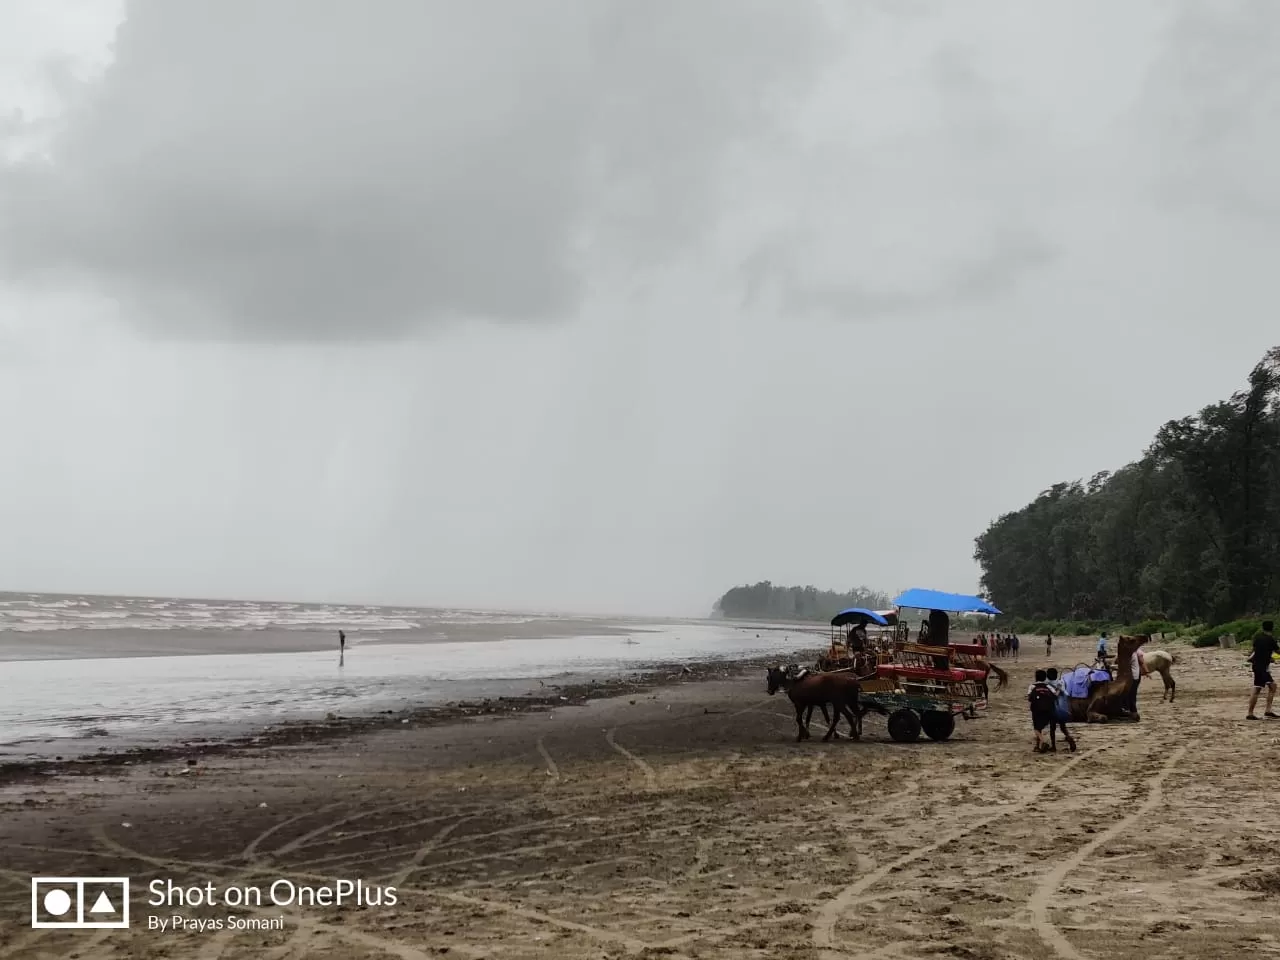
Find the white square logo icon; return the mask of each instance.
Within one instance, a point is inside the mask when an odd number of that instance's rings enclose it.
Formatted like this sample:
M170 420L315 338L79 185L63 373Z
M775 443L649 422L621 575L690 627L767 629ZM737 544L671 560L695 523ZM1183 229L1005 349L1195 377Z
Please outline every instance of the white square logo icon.
M32 877L31 882L31 927L37 929L116 929L129 927L129 879L124 877Z

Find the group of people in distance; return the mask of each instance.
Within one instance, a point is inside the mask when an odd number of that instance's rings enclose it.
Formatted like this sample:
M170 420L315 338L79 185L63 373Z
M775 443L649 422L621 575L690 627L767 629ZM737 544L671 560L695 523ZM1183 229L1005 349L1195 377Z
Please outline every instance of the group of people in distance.
M976 642L986 648L993 655L997 657L1011 657L1016 660L1018 656L1020 642L1017 634L994 634L989 636L982 632L976 637Z

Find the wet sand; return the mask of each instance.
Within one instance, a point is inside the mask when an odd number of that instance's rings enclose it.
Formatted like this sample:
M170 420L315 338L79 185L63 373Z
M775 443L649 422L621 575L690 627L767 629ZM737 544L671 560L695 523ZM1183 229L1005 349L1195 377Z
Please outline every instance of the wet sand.
M763 671L776 662L814 661L816 652L808 651L779 657L745 658L731 665L723 661L652 664L641 670L611 677L565 676L557 683L538 682L537 692L528 692L528 683L487 681L475 684L485 695L398 710L362 711L351 715L330 712L322 719L294 719L247 731L220 733L217 726L201 725L199 736L176 738L171 735L160 743L136 743L119 738L93 752L75 752L76 745L65 741L48 743L44 754L17 759L0 752L0 785L43 782L52 777L92 777L137 764L219 756L249 749L316 743L380 730L454 723L474 718L500 718L584 705L593 700L643 693L662 686L739 675L746 670Z
M1034 755L1022 693L1041 651L1025 649L1008 688L995 694L989 716L960 725L950 743L893 744L879 719L868 718L863 742L796 743L788 702L764 695L762 672L683 682L539 712L477 716L206 757L195 769L178 758L0 788L0 957L189 958L597 958L624 956L818 958L1207 958L1275 954L1280 946L1280 869L1274 857L1280 829L1270 805L1280 724L1243 722L1248 680L1237 652L1179 650L1177 702L1161 704L1159 680L1143 683L1141 723L1080 727L1078 754ZM398 888L395 907L151 908L145 886L156 877L179 884L268 885L278 877L313 886L348 880ZM31 874L132 876L132 929L73 932L28 929ZM176 914L189 918L284 917L282 931L148 931L147 916ZM1087 657L1090 640L1055 643L1059 664Z

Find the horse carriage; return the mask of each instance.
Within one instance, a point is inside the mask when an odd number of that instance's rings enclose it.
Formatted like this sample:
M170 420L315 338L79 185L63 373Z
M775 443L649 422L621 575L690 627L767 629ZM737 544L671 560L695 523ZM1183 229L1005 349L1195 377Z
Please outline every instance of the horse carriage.
M995 607L978 597L915 589L906 591L895 600L895 610L884 613L857 608L842 611L831 620L833 634L830 648L818 662L818 674L849 673L858 681L858 735L862 717L872 711L886 718L889 737L898 742L915 742L922 734L935 741L946 741L954 732L957 716L974 720L987 706L987 680L990 667L985 646L977 644L950 644L948 613L1000 613ZM923 624L919 641L911 643L901 611L910 607L929 611L927 626ZM893 629L872 639L865 629L870 625ZM842 639L834 631L854 625Z
M894 643L907 640L908 636L906 624L899 621L897 610L877 611L856 607L840 611L831 620L831 634L828 650L819 656L816 667L819 671L850 671L860 676L870 673L878 663L891 660Z

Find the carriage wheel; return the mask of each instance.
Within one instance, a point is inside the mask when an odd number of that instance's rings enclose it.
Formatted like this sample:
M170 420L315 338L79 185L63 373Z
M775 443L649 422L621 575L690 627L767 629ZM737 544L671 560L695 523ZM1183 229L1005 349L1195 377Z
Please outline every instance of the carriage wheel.
M925 711L921 718L921 725L926 736L935 741L944 741L950 738L955 729L955 719L952 713L940 711Z
M919 739L921 731L921 720L912 709L902 708L893 712L888 718L887 725L890 736L896 742L913 742Z

